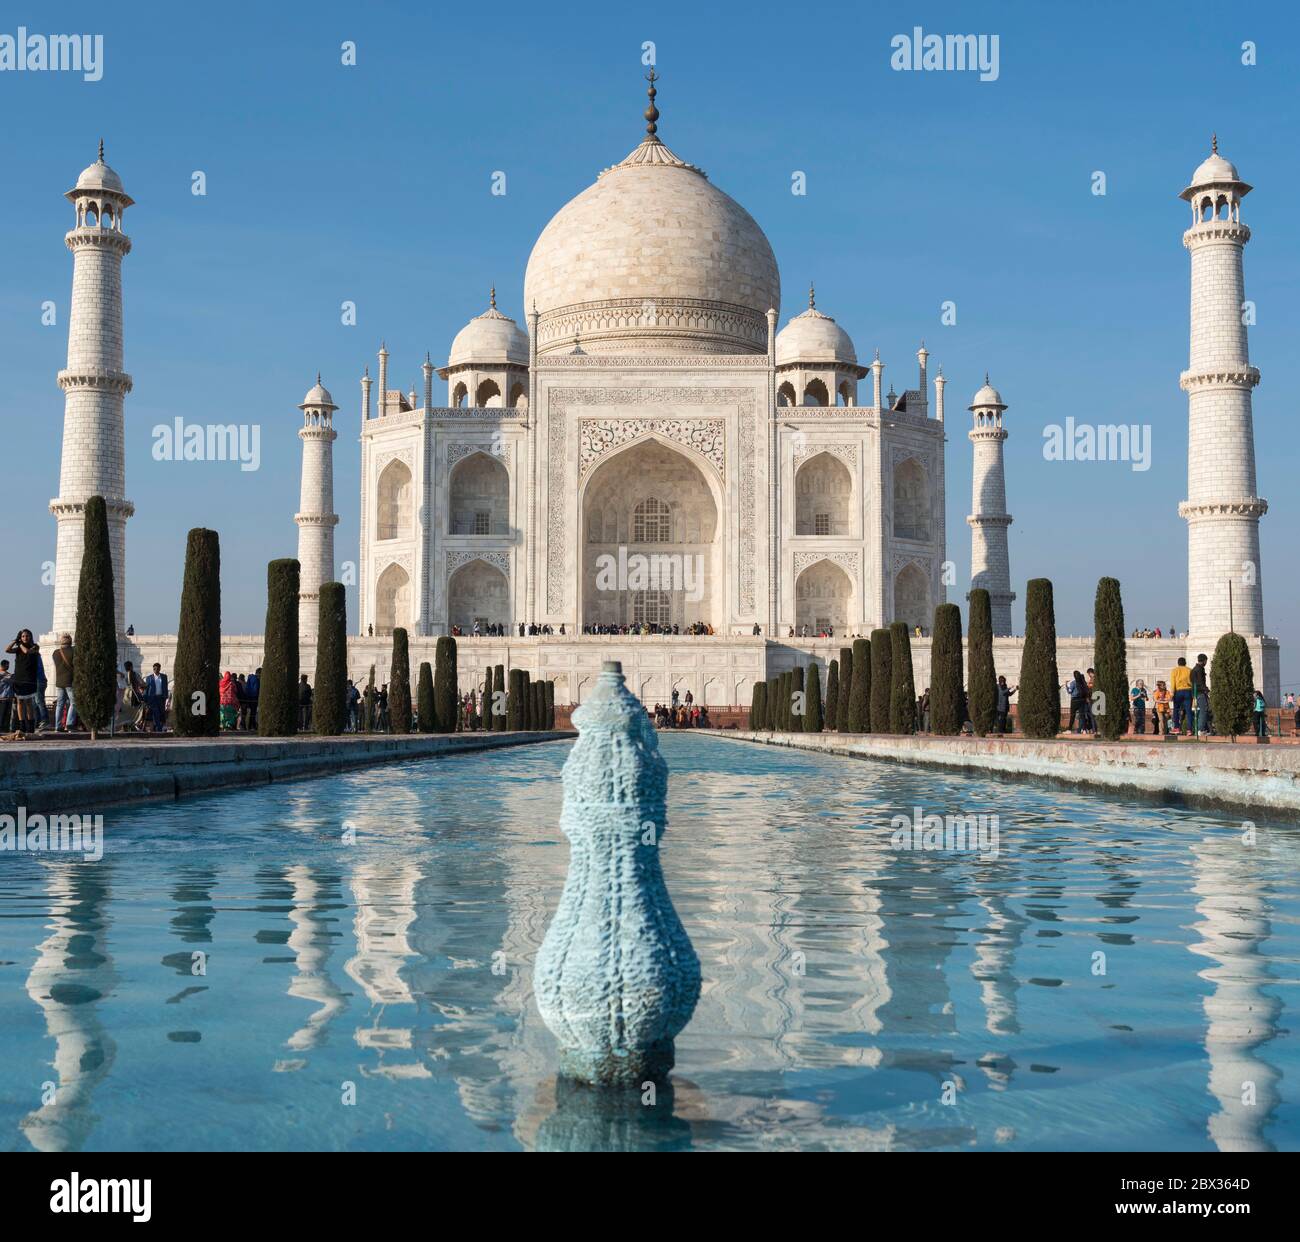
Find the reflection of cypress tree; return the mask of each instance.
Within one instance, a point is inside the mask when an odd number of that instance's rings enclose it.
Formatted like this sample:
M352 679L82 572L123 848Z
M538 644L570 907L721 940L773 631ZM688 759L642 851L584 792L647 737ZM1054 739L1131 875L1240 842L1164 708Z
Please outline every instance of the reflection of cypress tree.
M791 731L800 732L804 730L804 714L806 710L806 702L804 686L804 670L802 666L797 665L790 671L791 683L791 702L789 727Z
M909 634L907 625L899 620L890 626L892 674L890 704L890 732L900 734L915 734L917 705Z
M892 638L889 630L881 628L872 631L870 642L870 726L873 731L884 733L890 731L890 704L892 684Z
M258 726L260 736L293 736L297 733L298 716L300 564L296 559L287 558L271 561L268 566L268 598L264 642L263 673L260 684L258 706Z
M422 661L419 665L417 687L417 729L423 733L430 733L436 730L436 713L434 703L434 687L431 664Z
M995 724L997 705L997 683L993 654L990 592L982 588L973 588L969 595L968 671L969 687L969 713L975 735L981 737L991 732Z
M457 653L455 638L448 636L438 637L435 652L434 702L434 715L436 722L436 730L441 733L451 733L456 731L458 712Z
M342 583L330 582L321 585L318 606L318 630L312 720L314 732L322 736L334 736L343 733L347 722L347 664L346 589Z
M805 713L803 727L805 732L821 733L823 726L823 717L820 674L816 661L808 663L805 679Z
M849 698L847 720L847 731L853 733L865 733L871 730L873 723L870 712L871 689L873 682L872 650L873 644L865 639L856 639L853 644L851 660L853 677Z
M406 628L398 627L393 630L393 646L389 688L389 732L406 734L411 732L411 710L409 644Z
M930 712L931 732L938 735L956 735L961 732L963 721L963 661L960 611L956 604L944 603L935 608L931 646Z
M1237 736L1252 733L1254 690L1253 664L1246 640L1235 632L1221 636L1216 645L1210 671L1210 701L1216 732L1221 735Z
M219 730L219 705L218 690L221 643L220 618L220 566L219 537L217 531L195 528L188 533L176 651L172 676L173 726L177 735L193 737L216 736ZM193 711L197 701L202 711Z
M848 726L852 688L853 664L852 647L845 647L840 649L839 695L836 710L837 727L839 731L849 732Z
M759 730L765 728L764 715L764 710L766 703L766 682L756 681L752 689L752 698L748 724L750 730Z
M824 726L826 730L833 731L836 727L836 714L839 686L839 663L837 659L832 659L829 664L826 690L824 716Z
M508 696L506 692L506 682L504 665L498 664L494 667L492 694L490 709L491 728L495 731L505 731L508 726Z
M1052 738L1060 732L1060 701L1052 582L1044 578L1028 580L1026 595L1026 625L1019 685L1019 719L1024 736L1030 738Z
M1123 606L1119 581L1111 576L1099 579L1095 600L1094 629L1094 659L1096 674L1096 688L1102 691L1104 711L1098 713L1097 728L1106 740L1116 740L1127 731L1129 716L1129 683L1127 669Z

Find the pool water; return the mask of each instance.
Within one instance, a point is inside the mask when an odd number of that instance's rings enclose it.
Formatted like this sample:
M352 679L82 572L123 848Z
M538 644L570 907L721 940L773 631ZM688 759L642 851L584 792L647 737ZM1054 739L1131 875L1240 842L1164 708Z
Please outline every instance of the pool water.
M233 1149L973 1149L1264 1150L1300 1148L1300 1053L1290 1031L1300 955L1300 829L1259 822L1252 837L1240 820L1041 787L772 749L690 734L661 738L671 775L663 865L674 901L700 956L705 987L693 1020L678 1040L673 1083L653 1096L585 1090L556 1079L557 1049L531 998L531 965L564 881L568 846L558 828L561 768L571 742L457 756L106 812L103 860L0 852L0 1150ZM894 849L898 826L919 814L997 816L994 851Z

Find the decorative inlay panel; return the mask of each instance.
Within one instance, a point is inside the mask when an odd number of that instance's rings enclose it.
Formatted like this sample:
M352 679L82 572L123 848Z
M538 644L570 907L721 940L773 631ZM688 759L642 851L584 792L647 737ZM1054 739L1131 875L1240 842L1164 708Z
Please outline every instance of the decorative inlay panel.
M450 551L446 553L446 571L448 579L459 568L476 560L481 560L498 569L509 579L510 565L510 552L485 550L483 551Z
M398 450L392 450L376 454L375 459L376 474L382 473L383 469L394 460L399 460L411 470L411 458L412 448L408 447Z
M896 575L909 564L914 564L923 571L929 579L933 563L931 557L907 552L894 552L892 559L892 573Z
M582 419L579 423L579 478L584 477L600 456L647 433L654 432L689 447L708 459L725 479L725 420L720 418L676 419L652 418L614 418L610 419Z
M794 469L798 469L802 462L824 452L834 455L854 467L858 466L859 446L854 442L824 442L810 441L795 451L793 459Z
M796 551L793 557L793 573L796 580L803 571L820 561L830 561L846 571L856 586L859 581L859 553L855 551L829 551L825 552L805 551Z
M449 469L465 457L480 452L503 461L507 466L511 463L513 446L508 443L497 443L489 442L471 443L457 442L447 446L447 465Z

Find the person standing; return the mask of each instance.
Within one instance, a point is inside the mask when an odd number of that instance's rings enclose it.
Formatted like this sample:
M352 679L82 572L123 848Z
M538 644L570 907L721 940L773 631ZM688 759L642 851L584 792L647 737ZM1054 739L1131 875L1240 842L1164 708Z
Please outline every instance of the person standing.
M1180 656L1175 667L1171 671L1168 685L1172 695L1173 705L1172 732L1178 733L1190 723L1190 713L1192 701L1192 676L1185 657Z
M1268 735L1266 717L1267 706L1265 696L1261 690L1255 689L1253 700L1253 713L1256 739L1264 740Z
M1167 737L1169 733L1171 696L1164 680L1158 680L1153 699L1153 733L1157 735L1163 734Z
M248 729L255 732L258 727L258 706L260 691L260 678L261 670L260 665L246 680L245 688L249 704L249 714Z
M0 733L7 733L10 729L13 699L13 682L9 660L0 660Z
M1209 723L1209 708L1207 656L1204 652L1197 655L1197 664L1191 668L1191 685L1195 708L1195 725L1197 734L1202 737L1207 736Z
M226 670L219 681L218 694L220 711L219 726L222 731L233 731L236 726L238 707L237 683L230 670Z
M1011 697L1017 692L1018 687L1012 688L1008 686L1005 675L1000 675L997 680L995 730L999 735L1004 735L1008 732L1008 728Z
M16 715L15 726L18 732L31 736L38 728L38 714L37 707L43 673L38 645L29 629L23 629L7 647L5 652L14 656L12 679L12 696Z
M124 677L125 687L123 696L126 707L134 711L134 719L123 727L129 729L137 732L144 732L145 704L145 683L134 669L133 662L128 660L124 664Z
M145 701L150 716L153 732L160 734L164 732L167 700L169 692L168 677L162 671L160 663L155 662L145 684Z
M300 677L298 692L299 720L299 730L303 732L309 732L311 727L312 701L313 693L308 681L308 675L304 672Z
M1145 718L1146 708L1149 696L1143 679L1138 679L1130 692L1133 734L1142 735L1145 731Z
M1074 669L1070 680L1065 687L1070 703L1070 713L1068 731L1078 735L1086 729L1087 713L1087 685L1082 672Z
M71 732L75 727L77 721L74 694L74 650L71 634L65 633L60 636L59 645L52 658L54 668L56 692L55 713L55 732Z

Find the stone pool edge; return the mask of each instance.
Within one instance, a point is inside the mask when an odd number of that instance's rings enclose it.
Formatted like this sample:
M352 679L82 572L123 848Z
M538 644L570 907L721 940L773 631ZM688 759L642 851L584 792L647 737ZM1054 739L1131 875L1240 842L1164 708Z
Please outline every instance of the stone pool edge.
M344 769L575 738L575 730L396 736L370 735L329 738L256 738L197 740L61 742L0 749L0 814L70 812L96 813L102 806L179 798L186 795L329 775Z
M1220 811L1280 814L1293 818L1300 809L1300 748L1182 742L1114 743L1069 740L1037 741L1016 737L1001 738L773 733L710 731L707 736L737 741L970 773L984 777L1025 778L1073 787L1083 786L1186 806Z

